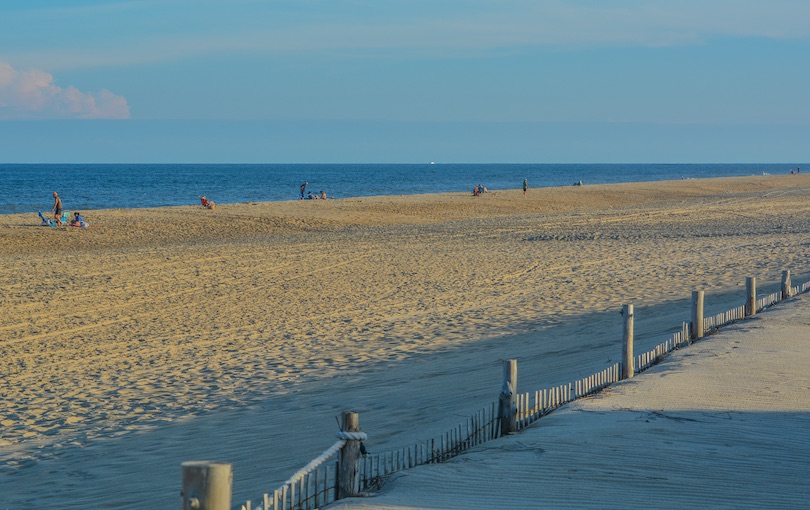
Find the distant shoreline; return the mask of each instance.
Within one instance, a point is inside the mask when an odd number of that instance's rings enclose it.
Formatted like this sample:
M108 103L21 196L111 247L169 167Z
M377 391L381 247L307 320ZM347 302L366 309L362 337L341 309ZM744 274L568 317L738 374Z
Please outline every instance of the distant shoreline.
M59 191L68 209L83 210L194 205L202 194L220 204L290 201L299 198L301 183L308 182L307 191L337 198L463 192L471 192L479 183L492 190L520 189L525 178L531 188L567 186L581 181L586 185L638 182L658 182L687 178L691 179L787 174L799 165L773 164L672 165L550 164L438 164L352 165L329 164L325 165L211 165L184 164L180 165L56 165L0 165L0 214L24 213L50 209L49 197L53 191Z
M582 187L635 185L675 183L685 181L701 180L701 181L718 179L729 180L749 178L763 178L778 177L785 174L766 175L734 176L712 177L713 176L651 181L633 181L595 184L582 183ZM327 201L370 200L397 197L444 196L472 196L472 192L458 191L447 191L449 192L378 195L363 195L344 197L336 197L328 196ZM94 209L90 208L72 209L65 207L69 210L92 211L158 209L185 208L199 209L199 202L195 203L163 205L140 207L113 207ZM309 202L317 202L322 199L308 199L293 198L289 199L256 201L222 202L214 200L217 206L256 205L264 205L286 203ZM579 187L576 181L566 185L540 186L530 186L530 189L544 189L548 190L563 189L570 187ZM521 191L517 185L515 188L499 189L488 190L488 193L509 192L516 192ZM0 217L7 216L37 214L37 210L30 212L0 213ZM51 209L38 209L48 218L52 217Z

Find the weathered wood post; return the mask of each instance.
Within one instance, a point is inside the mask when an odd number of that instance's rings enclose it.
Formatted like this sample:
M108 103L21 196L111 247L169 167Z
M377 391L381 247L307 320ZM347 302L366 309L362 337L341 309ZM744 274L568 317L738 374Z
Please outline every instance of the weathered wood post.
M691 330L690 333L690 339L694 341L699 340L703 337L704 331L704 291L701 290L692 292L692 318L690 326Z
M338 487L339 491L337 500L358 495L359 489L358 479L359 469L359 462L361 453L360 440L347 439L345 445L341 448L339 458ZM360 432L359 421L359 415L355 412L345 411L341 413L341 431L346 432Z
M624 304L622 308L622 314L624 318L622 359L622 379L632 378L634 375L634 356L633 352L634 330L634 313L632 304Z
M503 382L499 398L499 415L501 426L501 435L507 435L517 430L517 359L509 359L504 361L503 366Z
M782 275L781 289L782 295L782 300L792 297L792 287L790 270L783 270Z
M756 285L756 277L746 277L746 289L747 297L745 307L745 315L746 317L755 315L757 311L756 308L756 296L757 292Z
M231 510L231 505L233 473L231 464L219 462L201 461L189 461L181 463L182 475L182 510Z

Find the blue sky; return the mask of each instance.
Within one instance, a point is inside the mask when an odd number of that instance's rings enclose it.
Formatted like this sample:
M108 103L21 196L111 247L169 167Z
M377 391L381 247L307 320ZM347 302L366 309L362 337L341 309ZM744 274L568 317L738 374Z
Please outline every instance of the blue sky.
M810 127L810 3L805 0L223 0L4 0L0 6L0 162L241 162L272 163L317 162L779 162L806 161Z

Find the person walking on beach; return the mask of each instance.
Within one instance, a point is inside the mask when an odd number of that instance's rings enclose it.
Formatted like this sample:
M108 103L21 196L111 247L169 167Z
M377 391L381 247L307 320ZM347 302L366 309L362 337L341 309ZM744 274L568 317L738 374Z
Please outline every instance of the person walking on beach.
M52 209L54 214L54 218L58 225L62 226L61 216L63 207L62 202L60 197L59 197L57 192L53 192L54 203Z
M523 184L523 195L525 196L527 192L528 188L528 183L527 179L524 179Z
M308 184L308 182L304 182L300 187L300 199L304 199L304 196L306 188Z

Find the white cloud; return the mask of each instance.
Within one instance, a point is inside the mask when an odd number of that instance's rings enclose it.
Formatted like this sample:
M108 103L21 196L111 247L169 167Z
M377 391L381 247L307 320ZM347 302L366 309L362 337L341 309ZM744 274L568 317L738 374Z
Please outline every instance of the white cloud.
M130 117L129 107L126 99L105 89L95 93L82 91L72 86L65 88L55 85L53 76L40 70L19 71L8 64L0 63L0 120L25 119L60 119L64 118L87 119L121 119Z

